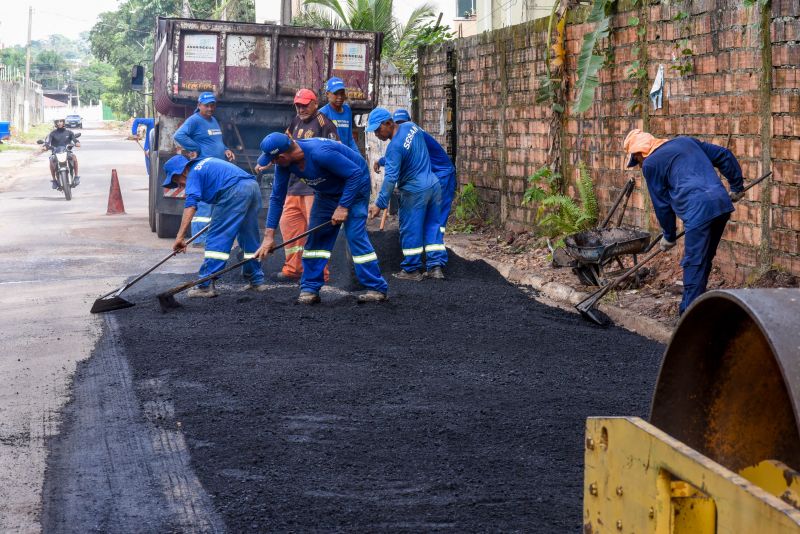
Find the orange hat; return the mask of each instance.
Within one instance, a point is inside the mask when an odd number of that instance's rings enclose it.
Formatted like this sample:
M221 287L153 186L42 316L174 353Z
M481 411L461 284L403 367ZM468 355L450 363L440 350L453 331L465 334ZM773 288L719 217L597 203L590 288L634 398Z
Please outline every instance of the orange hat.
M648 157L652 152L660 146L668 141L667 139L657 139L651 134L638 129L633 129L627 135L624 140L623 145L624 150L630 155L627 165L628 168L636 166L638 163L634 158L634 154L641 153L644 158Z
M314 92L308 89L303 88L297 91L294 97L294 104L301 104L306 105L313 101L317 101L317 98Z

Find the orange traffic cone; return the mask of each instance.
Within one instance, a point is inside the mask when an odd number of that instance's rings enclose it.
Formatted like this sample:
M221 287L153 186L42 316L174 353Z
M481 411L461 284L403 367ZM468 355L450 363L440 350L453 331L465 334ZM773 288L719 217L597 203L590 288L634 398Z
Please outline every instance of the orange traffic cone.
M112 174L108 202L107 215L125 214L125 211L118 177L116 169L112 169Z

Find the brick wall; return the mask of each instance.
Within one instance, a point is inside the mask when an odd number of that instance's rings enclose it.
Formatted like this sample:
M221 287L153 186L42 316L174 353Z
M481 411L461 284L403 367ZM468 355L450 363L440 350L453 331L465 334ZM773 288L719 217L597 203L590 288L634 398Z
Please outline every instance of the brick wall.
M555 135L561 142L561 171L574 184L577 163L582 160L590 168L603 215L630 176L636 178L637 186L626 213L625 223L658 231L640 172L623 170L622 140L629 129L640 126L659 137L690 135L731 148L738 157L746 178L754 179L771 167L775 174L770 182L751 190L739 205L719 249L718 263L730 279L742 283L758 269L776 265L800 275L800 43L800 1L774 0L769 11L742 7L740 0L694 0L626 8L625 1L618 1L619 11L612 17L611 34L599 47L610 61L600 72L600 83L593 106L581 116L571 115L569 108L554 132L550 108L535 104L537 77L545 71L544 55L548 21L540 20L425 49L421 52L419 83L421 123L455 154L460 183L473 182L499 221L510 227L530 227L534 213L520 204L528 175L555 157L550 151ZM637 57L646 67L648 77L642 84L648 91L660 64L665 70L663 109L653 110L646 95L640 98L641 111L629 111L637 81L627 78L627 69ZM577 58L584 34L593 26L581 23L586 12L571 13L566 33L566 74L569 103L573 100ZM682 39L690 40L692 72L686 75L672 69L675 46ZM455 77L452 96L447 94L447 82ZM683 10L690 14L684 21L673 20ZM631 26L632 16L639 18L639 26Z

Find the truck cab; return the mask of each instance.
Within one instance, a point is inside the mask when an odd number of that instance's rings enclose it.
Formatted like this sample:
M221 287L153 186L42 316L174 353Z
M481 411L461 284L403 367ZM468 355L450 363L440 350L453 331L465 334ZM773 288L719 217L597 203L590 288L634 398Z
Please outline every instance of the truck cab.
M151 229L160 237L173 237L177 234L184 203L183 189L166 190L161 185L164 179L163 163L176 153L174 134L188 116L194 113L198 96L203 92L213 91L217 99L216 117L223 131L223 140L236 156L236 164L253 174L263 137L274 131L285 131L296 113L293 103L294 94L301 88L311 89L318 95L319 107L325 105L324 82L333 75L345 80L349 106L353 109L356 141L364 154L364 120L357 119L375 107L377 99L381 37L380 33L344 30L333 30L264 24L168 18L158 18L155 44L153 97L155 110L155 127L150 133L150 155L149 216ZM271 189L273 172L271 168L259 177L266 206Z

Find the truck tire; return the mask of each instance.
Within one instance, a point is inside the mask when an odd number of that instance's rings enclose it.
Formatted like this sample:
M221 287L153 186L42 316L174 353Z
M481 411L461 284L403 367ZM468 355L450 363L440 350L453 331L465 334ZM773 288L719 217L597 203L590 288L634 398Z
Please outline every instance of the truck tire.
M180 226L181 220L180 216L162 213L156 213L156 233L159 238L172 238L176 237Z
M156 195L159 189L157 182L158 180L158 166L159 162L158 157L158 151L151 150L149 161L150 172L148 173L149 181L149 189L148 212L150 228L152 232L156 232ZM150 146L152 147L155 141L154 130L150 132ZM155 168L155 177L153 177L153 171Z

